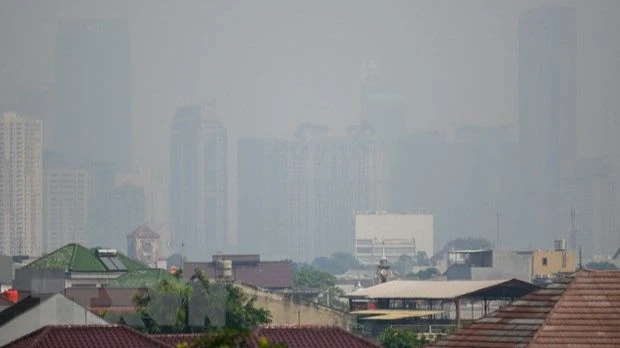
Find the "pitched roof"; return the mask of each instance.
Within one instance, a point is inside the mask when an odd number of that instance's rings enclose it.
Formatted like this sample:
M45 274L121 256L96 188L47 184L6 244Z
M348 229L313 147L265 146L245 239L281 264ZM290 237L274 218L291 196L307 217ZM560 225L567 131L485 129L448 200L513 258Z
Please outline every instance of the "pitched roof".
M601 345L613 346L620 338L620 271L601 271L581 270L571 277L558 280L546 288L538 290L499 310L474 322L465 328L446 338L437 342L433 346L440 347L564 347L570 344L586 347Z
M42 269L65 270L80 272L102 272L119 270L119 267L114 268L107 265L103 259L96 254L95 249L89 249L79 244L72 243L64 246L34 261L23 267L25 269ZM146 266L122 254L118 253L118 259L127 270L144 269Z
M495 291L507 295L511 292L521 293L524 292L528 293L537 288L535 285L515 279L507 280L476 281L468 280L438 281L396 280L387 282L363 289L347 294L348 297L377 298L403 298L420 299L454 299L464 297L478 293L485 292L491 293Z
M137 331L124 326L46 326L14 341L3 347L10 348L57 348L81 348L85 347L94 348L152 348L163 347L170 348L172 346L155 339Z
M141 225L135 230L129 234L128 233L128 237L141 238L159 238L159 235L147 226L145 225Z
M149 291L145 288L108 288L104 287L100 288L89 288L72 287L65 289L64 294L66 297L88 309L93 311L97 310L116 311L120 311L122 312L134 310L133 299L134 295L143 292L143 293Z
M165 280L168 281L179 281L171 273L163 269L142 269L140 270L134 270L123 274L117 278L111 281L109 287L141 287L148 286L146 287L154 286Z
M270 342L278 344L283 344L288 347L323 348L327 348L338 347L342 348L365 347L380 347L380 345L354 335L339 327L321 326L262 326L254 329L248 343L248 347L259 347L258 342L261 337L267 338Z
M284 289L293 287L293 266L291 261L262 261L250 264L236 264L233 259L233 272L236 282L248 284L267 289ZM201 269L210 278L216 277L216 265L212 262L185 262L185 269L183 273L185 277L189 277L193 275L195 269Z
M0 327L12 320L18 316L39 305L42 301L52 296L48 295L44 297L34 297L30 296L21 300L9 307L0 312Z
M259 346L259 341L263 336L272 343L277 343L285 345L286 347L323 348L329 348L336 347L347 348L380 347L379 345L350 333L341 328L328 326L262 326L254 329L246 340L246 346L254 348ZM201 336L201 334L170 334L168 335L152 335L152 337L165 343L173 346L185 342L189 342Z

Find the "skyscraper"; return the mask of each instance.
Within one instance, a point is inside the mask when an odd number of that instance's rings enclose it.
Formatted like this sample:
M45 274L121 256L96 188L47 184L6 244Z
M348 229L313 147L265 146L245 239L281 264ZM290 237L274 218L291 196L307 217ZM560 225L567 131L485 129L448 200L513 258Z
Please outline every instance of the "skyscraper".
M305 124L298 128L295 139L288 144L286 158L287 229L290 233L288 249L293 259L307 262L319 256L325 256L337 251L354 252L354 212L359 211L377 211L386 209L387 195L386 180L388 164L384 144L377 136L373 129L369 125L349 127L345 136L334 136L329 134L327 127Z
M57 101L56 146L60 152L76 157L115 164L117 170L123 171L128 169L131 151L131 98L130 75L130 46L127 22L120 20L73 20L64 22L59 25L56 53L56 89Z
M523 14L519 23L519 140L522 156L522 173L525 180L522 201L523 212L522 216L524 224L521 229L526 234L524 240L535 236L549 240L553 238L565 237L569 204L565 204L566 186L574 169L576 150L576 17L575 9L558 7L536 9Z
M227 131L218 121L203 119L203 111L200 107L186 106L177 109L171 131L170 168L170 206L173 246L177 252L184 243L186 255L197 258L203 258L227 245Z
M6 113L0 119L0 254L11 255L19 255L40 256L42 249L42 121L27 120L13 113Z
M86 244L86 229L88 224L89 182L89 175L87 170L82 169L60 168L53 169L45 167L44 193L44 252L51 252L69 243Z
M239 245L243 252L261 254L264 258L277 259L282 259L288 256L288 233L285 227L287 206L286 193L286 150L287 142L279 139L240 139L238 143L238 215Z

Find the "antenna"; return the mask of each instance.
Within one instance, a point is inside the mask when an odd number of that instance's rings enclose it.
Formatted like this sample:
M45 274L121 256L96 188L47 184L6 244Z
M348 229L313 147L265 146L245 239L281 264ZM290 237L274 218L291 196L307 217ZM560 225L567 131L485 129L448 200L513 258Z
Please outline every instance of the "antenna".
M583 267L582 262L582 254L581 245L579 245L579 264L578 268L580 271Z
M576 236L577 232L576 227L576 213L574 208L572 208L570 214L570 220L571 228L569 237L570 239L570 249L575 250L577 246L576 245Z
M500 214L498 211L496 216L497 218L496 241L496 249L499 249L499 243L500 225Z

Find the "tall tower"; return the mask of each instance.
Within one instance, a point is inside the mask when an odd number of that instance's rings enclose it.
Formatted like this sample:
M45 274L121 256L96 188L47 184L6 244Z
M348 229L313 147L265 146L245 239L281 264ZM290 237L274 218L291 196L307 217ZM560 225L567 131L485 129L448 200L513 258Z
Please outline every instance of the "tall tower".
M59 151L68 155L114 164L117 170L124 171L129 168L131 149L131 125L130 46L128 24L121 20L72 20L59 23L56 53L56 85L57 103L56 146Z
M549 240L563 237L566 224L565 214L570 208L570 203L566 202L566 187L574 171L576 152L576 18L575 9L559 7L536 9L523 14L519 23L519 138L522 157L522 172L525 179L522 206L524 210L523 219L525 223L521 230L529 233L524 240L543 238Z
M44 227L45 231L44 238L44 252L50 252L70 243L86 244L86 233L89 211L88 207L90 178L88 171L84 169L58 168L49 168L46 165L44 179Z
M173 249L178 250L183 241L187 247L186 254L191 258L203 257L227 245L227 131L218 121L204 119L202 108L193 106L186 106L177 109L171 131L170 168L170 206L172 229Z
M42 126L41 121L27 120L13 113L6 113L0 119L0 254L11 255L41 256L42 247Z

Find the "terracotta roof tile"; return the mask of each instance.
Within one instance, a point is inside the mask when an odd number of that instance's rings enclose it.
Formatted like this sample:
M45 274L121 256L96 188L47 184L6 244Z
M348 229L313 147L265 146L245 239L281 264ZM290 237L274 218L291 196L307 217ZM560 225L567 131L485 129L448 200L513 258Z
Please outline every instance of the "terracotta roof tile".
M435 343L435 347L564 347L568 345L576 345L582 347L616 346L620 338L620 271L601 271L581 270L572 277L559 280L547 288L536 291L489 315L448 337Z
M172 346L129 328L122 326L46 326L3 346L7 348L81 348L85 347L92 348L154 348L163 347L170 348Z
M379 345L350 333L338 327L320 326L265 326L253 329L251 341L249 347L258 347L258 340L262 337L267 338L270 342L283 344L288 347L325 348L337 347L342 348L365 347L380 347Z

